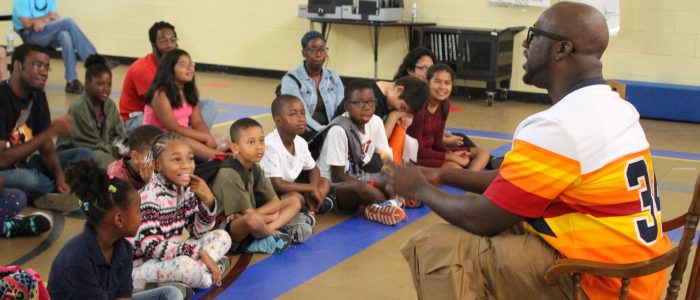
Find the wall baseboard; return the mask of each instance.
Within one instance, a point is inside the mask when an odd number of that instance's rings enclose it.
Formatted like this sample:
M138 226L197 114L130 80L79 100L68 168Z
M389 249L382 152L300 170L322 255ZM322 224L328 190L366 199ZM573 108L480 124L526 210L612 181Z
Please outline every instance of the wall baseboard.
M254 68L231 66L202 63L197 63L196 66L197 71L212 72L217 72L234 75L248 76L275 79L281 79L286 73L286 71ZM546 94L539 93L515 91L509 90L507 100L528 103L547 104L551 104L551 101ZM469 98L482 99L486 99L486 93L485 88L475 87L455 86L453 93L455 95ZM122 65L129 66L137 59L132 57L116 56L105 55L106 58L118 61ZM341 80L346 83L356 79L372 79L368 78L341 76ZM497 97L496 101L505 101ZM60 52L58 52L58 58L60 58Z

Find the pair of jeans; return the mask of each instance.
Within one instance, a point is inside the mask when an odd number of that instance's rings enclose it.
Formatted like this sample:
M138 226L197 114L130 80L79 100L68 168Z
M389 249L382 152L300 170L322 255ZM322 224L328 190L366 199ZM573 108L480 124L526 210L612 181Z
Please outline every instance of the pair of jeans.
M180 290L172 286L164 286L156 288L135 293L134 292L131 299L134 300L179 300L184 299L184 296Z
M209 130L211 130L214 124L215 119L218 114L218 108L216 102L213 100L206 99L199 101L202 118L206 125ZM143 114L139 114L128 119L124 122L125 126L126 132L130 134L134 130L142 125L143 125Z
M68 82L78 79L76 67L76 53L84 61L88 56L96 53L96 49L74 21L72 18L62 18L57 20L49 22L42 31L37 32L30 28L18 32L25 43L31 43L40 45L46 47L61 48L62 56L65 68L65 78Z
M34 154L28 162L21 164L15 168L11 168L0 171L0 177L2 177L5 183L5 187L18 189L24 191L28 199L35 199L45 194L54 192L56 190L55 181L53 174L49 174L43 165L39 154ZM58 157L62 167L65 171L71 161L90 159L94 159L91 150L86 148L74 148L58 152Z

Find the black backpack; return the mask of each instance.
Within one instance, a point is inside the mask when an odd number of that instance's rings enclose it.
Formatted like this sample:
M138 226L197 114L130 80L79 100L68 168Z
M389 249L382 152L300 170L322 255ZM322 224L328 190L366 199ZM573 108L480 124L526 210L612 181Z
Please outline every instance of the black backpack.
M285 77L286 76L290 77L297 85L300 90L301 88L301 83L298 78L290 73L286 73ZM281 84L278 84L275 90L275 94L276 96L280 96L281 94Z
M335 118L320 132L315 135L308 143L311 154L315 161L319 159L320 152L329 130L332 126L339 126L344 129L345 132L348 139L348 152L354 163L352 164L353 168L352 172L356 174L360 173L360 171L370 173L377 173L381 171L383 164L379 155L374 153L371 161L363 165L360 156L360 139L357 127L352 122L348 117L340 116Z
M241 177L246 191L248 190L249 174L241 164L240 162L229 155L220 155L222 156L217 156L206 162L198 164L195 169L195 175L203 179L210 186L212 185L215 177L220 169L225 168L229 168L235 170ZM253 169L253 177L258 178L261 172L261 168L254 166ZM255 181L254 186L257 185L257 181Z

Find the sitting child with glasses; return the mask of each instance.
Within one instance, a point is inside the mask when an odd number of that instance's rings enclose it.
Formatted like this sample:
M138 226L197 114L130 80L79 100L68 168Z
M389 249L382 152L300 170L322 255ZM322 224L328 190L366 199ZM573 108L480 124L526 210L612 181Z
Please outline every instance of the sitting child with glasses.
M405 213L394 201L387 201L388 195L384 188L381 173L381 156L392 158L392 150L389 146L383 122L379 116L375 115L375 108L378 103L373 90L373 82L365 80L356 80L348 84L345 90L345 97L342 106L346 112L334 119L319 137L324 137L319 157L317 161L322 176L332 181L331 196L334 200L337 210L343 212L353 212L365 205L364 215L367 219L388 225L394 225L405 218Z
M288 72L282 79L280 94L292 95L302 100L304 105L307 124L305 131L301 136L307 140L325 128L334 115L343 98L344 92L343 84L337 73L332 70L323 67L327 58L326 40L320 32L310 31L305 34L301 40L303 64L295 69Z

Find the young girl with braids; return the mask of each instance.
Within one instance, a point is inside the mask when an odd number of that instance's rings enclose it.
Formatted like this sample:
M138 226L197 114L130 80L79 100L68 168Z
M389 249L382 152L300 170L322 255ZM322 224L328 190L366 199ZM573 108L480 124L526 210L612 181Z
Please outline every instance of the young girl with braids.
M81 200L80 208L86 214L86 221L83 232L66 243L52 263L49 281L48 291L52 299L182 299L182 293L174 287L165 287L133 294L132 275L133 248L125 238L134 236L141 221L139 194L127 183L118 179L108 179L106 173L98 167L95 161L82 160L72 162L66 173L71 189Z
M149 182L141 191L141 211L143 221L133 242L135 249L133 278L135 288L143 287L147 283L181 282L193 288L206 288L215 283L219 283L230 262L225 255L231 246L231 239L224 230L213 230L217 208L214 196L204 180L194 175L195 164L193 150L186 139L174 133L167 133L158 136L154 141L148 158L154 162L154 172ZM183 242L182 236L184 228L189 232L190 238Z

